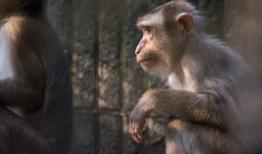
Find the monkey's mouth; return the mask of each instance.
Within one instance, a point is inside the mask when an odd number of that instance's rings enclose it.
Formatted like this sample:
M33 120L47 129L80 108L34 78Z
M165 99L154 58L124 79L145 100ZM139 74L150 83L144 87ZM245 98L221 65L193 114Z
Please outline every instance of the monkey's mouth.
M140 60L136 60L140 63L146 62L152 60L152 58L147 58L149 59Z

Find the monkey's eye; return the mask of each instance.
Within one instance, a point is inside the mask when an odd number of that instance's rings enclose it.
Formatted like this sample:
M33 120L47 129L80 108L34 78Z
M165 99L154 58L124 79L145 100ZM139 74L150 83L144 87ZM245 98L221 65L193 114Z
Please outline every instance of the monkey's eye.
M149 26L147 26L143 29L145 29L145 33L147 34L151 34L152 30L153 29Z

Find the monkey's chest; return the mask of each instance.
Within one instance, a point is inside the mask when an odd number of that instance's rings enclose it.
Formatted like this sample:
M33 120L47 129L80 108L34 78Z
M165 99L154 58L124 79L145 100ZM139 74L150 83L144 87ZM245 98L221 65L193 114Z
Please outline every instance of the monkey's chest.
M3 80L8 78L12 78L13 76L12 66L11 61L11 54L10 41L9 43L7 36L2 32L4 31L0 30L0 80Z
M168 78L168 82L167 82L170 89L180 90L183 89L182 83L181 82L177 75L175 73L171 73L173 74L170 74Z
M173 74L170 74L168 78L168 82L167 82L170 89L179 90L185 90L193 92L197 91L195 90L196 88L195 83L191 76L186 76L184 81L182 82L179 78L175 73L171 73Z

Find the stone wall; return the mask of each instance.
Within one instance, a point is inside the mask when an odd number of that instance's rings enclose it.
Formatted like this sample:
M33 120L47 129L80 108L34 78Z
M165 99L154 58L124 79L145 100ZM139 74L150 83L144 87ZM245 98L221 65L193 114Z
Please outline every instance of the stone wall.
M159 154L165 152L165 134L164 127L168 119L154 112L148 120L143 131L148 140L147 144L143 146L136 143L128 133L129 115L131 111L141 95L148 89L153 88L165 88L159 79L148 75L141 68L135 59L135 48L142 36L141 32L138 31L135 25L137 18L153 8L169 1L170 0L48 0L47 5L47 14L51 23L56 30L61 40L71 70L71 74L74 91L74 138L71 149L71 154ZM262 43L260 43L262 35L261 27L262 23L261 16L261 2L258 0L190 0L202 13L205 18L203 25L205 31L227 42L228 45L241 54L250 62L254 69L258 71L261 78L261 55Z

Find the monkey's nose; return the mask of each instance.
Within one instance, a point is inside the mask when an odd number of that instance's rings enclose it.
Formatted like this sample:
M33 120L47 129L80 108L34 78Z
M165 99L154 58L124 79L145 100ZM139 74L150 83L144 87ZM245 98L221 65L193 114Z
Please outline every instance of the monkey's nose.
M140 50L138 50L134 53L137 55L140 54Z

